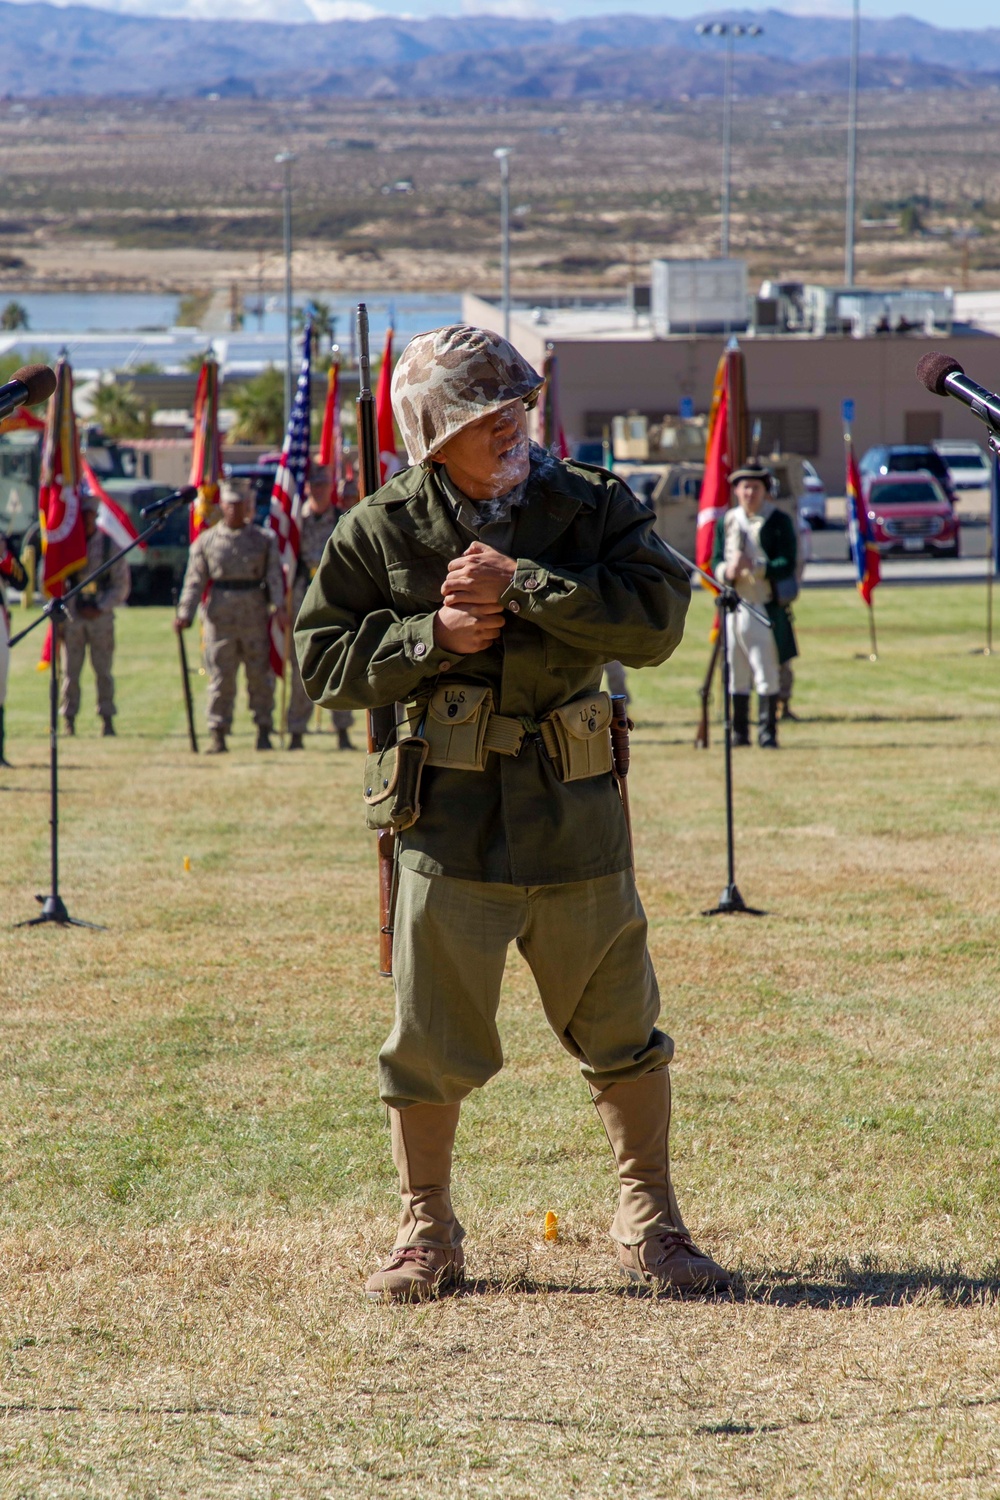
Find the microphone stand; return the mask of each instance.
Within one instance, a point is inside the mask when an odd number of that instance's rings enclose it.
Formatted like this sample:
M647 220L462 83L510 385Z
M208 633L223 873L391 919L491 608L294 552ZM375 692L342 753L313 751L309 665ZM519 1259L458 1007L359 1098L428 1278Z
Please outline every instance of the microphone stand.
M151 524L132 541L83 578L63 595L48 601L39 616L9 641L12 648L46 620L51 621L53 636L50 672L49 715L50 804L50 892L45 896L37 893L36 898L42 908L39 916L14 924L17 928L55 924L61 927L73 926L99 930L108 930L103 925L71 917L59 891L58 714L59 687L58 678L59 630L66 618L66 605L81 593L82 589L103 575L119 560L157 531L175 507L188 501L180 493L173 503L167 503Z
M668 544L664 543L672 555L707 581L716 595L716 604L721 616L720 633L724 715L724 753L727 849L727 883L716 906L702 911L703 916L734 914L762 916L768 913L746 905L735 880L734 823L732 766L732 725L729 663L728 618L742 605L754 617L772 629L770 620L764 612L740 599L734 588L719 585L718 581Z

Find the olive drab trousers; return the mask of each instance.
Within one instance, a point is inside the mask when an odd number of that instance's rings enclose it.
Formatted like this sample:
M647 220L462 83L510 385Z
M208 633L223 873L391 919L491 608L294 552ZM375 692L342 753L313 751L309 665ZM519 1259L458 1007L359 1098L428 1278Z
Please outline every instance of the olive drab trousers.
M577 882L525 887L425 874L403 866L399 872L393 962L396 993L396 1023L380 1054L380 1092L384 1103L400 1109L414 1103L455 1104L498 1072L504 1062L496 1018L508 946L514 941L533 972L548 1023L595 1091L635 1079L671 1061L674 1043L655 1026L661 1005L646 942L647 923L630 870Z
M80 679L88 647L96 680L98 713L103 720L115 715L114 688L112 669L115 645L114 620L113 611L107 610L93 618L66 617L62 632L65 655L65 666L60 693L60 711L65 719L74 720L79 712L81 697Z

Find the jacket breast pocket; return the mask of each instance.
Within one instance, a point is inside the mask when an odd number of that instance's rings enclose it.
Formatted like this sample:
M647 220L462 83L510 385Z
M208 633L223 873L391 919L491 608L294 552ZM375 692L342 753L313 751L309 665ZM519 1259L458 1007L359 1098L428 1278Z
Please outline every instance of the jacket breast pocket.
M431 610L440 607L442 600L441 589L446 573L446 563L442 560L427 560L392 563L388 566L388 580L394 601L405 609Z

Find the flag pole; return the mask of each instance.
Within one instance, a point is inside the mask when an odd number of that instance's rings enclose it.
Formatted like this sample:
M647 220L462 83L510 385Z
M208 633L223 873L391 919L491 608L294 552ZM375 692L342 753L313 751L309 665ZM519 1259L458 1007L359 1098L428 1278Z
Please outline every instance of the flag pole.
M873 603L869 598L868 605L870 644L870 651L869 660L872 662L878 662L878 656L876 630Z

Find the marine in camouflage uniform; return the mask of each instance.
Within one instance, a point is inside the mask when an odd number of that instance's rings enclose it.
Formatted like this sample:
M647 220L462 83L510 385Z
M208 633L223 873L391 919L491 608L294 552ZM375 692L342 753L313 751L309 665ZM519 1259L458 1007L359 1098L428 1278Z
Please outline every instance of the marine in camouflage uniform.
M295 618L305 596L307 586L319 566L326 545L341 514L331 503L332 473L328 467L313 465L307 484L307 495L300 520L300 551L292 598L292 617ZM290 663L291 679L287 723L290 736L289 750L304 749L303 737L308 727L314 706L304 689L296 655L292 651ZM337 735L340 750L352 750L349 731L355 717L350 710L334 710L331 716Z
M6 588L9 584L22 591L28 587L28 576L8 538L0 531L0 767L9 767L10 763L5 759L5 702L9 661L9 632L10 618L7 606Z
M671 1186L668 1146L672 1041L658 1027L659 995L647 948L646 920L636 892L625 817L610 767L610 701L599 690L605 661L640 667L664 662L681 640L691 585L653 531L653 516L614 474L554 458L527 442L527 411L542 381L509 343L483 329L452 327L419 336L405 348L393 377L393 403L412 465L340 519L298 615L295 641L307 692L325 706L365 709L403 702L408 723L431 743L416 821L399 834L399 881L394 926L395 1025L380 1054L380 1093L388 1109L403 1210L392 1256L366 1286L369 1297L416 1301L452 1289L462 1280L464 1232L451 1205L451 1159L462 1100L503 1065L495 1014L508 947L514 941L533 970L549 1024L582 1071L618 1162L619 1202L611 1232L626 1272L656 1288L723 1288L729 1277L689 1238ZM391 781L369 758L365 781L369 802Z
M81 699L80 678L88 649L96 680L98 714L102 718L103 736L114 736L115 699L112 670L115 646L114 609L127 601L132 578L126 558L118 558L111 567L68 604L61 635L65 653L65 670L61 686L60 709L67 733L73 736ZM87 574L108 562L117 549L111 538L97 527L98 500L88 494L82 501L84 525L87 538L87 557L81 573Z
M249 503L235 485L223 483L220 494L221 522L199 533L191 547L175 624L177 630L188 628L207 588L207 599L201 607L205 656L209 675L206 720L212 737L207 753L224 753L232 722L239 664L245 668L250 709L257 728L256 749L270 751L275 677L270 664L270 616L273 607L283 629L283 577L275 533L251 523Z

